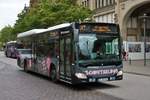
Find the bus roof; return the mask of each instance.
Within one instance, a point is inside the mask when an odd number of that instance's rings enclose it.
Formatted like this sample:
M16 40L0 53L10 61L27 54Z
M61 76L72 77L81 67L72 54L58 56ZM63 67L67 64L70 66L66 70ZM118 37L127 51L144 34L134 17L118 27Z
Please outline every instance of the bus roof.
M17 37L18 38L29 36L33 35L47 32L59 29L71 26L71 23L66 23L58 25L51 27L50 27L46 29L34 29L21 33L18 34Z
M47 29L34 29L24 32L18 34L17 37L17 38L29 36L34 34L38 34L43 32Z
M50 31L63 28L68 27L72 25L71 23L66 23L58 25L51 27L50 27L45 31Z
M47 28L48 29L34 29L21 33L20 32L17 36L17 38L25 37L38 34L49 32L55 30L64 28L69 27L73 24L71 23L64 23L62 24L61 24ZM81 25L84 24L98 24L105 25L106 24L107 26L108 23L90 23L84 22L86 23L80 23ZM110 23L108 24L111 25L115 25L117 24Z
M16 43L18 41L11 41L7 42L7 44L12 43Z

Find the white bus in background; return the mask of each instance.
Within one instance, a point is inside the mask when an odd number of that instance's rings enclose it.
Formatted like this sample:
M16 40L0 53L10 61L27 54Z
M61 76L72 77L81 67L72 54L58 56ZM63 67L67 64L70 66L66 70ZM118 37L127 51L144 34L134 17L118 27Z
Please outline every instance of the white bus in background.
M23 45L18 43L16 42L18 41L10 41L6 43L4 52L5 52L6 57L17 58L17 49L19 48L23 48Z

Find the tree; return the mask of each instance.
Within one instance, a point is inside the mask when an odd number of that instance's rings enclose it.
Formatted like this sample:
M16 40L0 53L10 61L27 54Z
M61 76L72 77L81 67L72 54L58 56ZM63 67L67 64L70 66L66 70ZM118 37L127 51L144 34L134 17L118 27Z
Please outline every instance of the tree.
M30 8L26 11L23 10L18 16L18 19L14 27L14 31L15 33L19 33L25 31L35 28L45 28L58 24L68 22L74 22L83 21L85 18L90 17L91 13L92 12L88 9L84 7L76 5L76 0L39 0L41 1L37 3L37 5L31 8Z
M13 33L13 28L9 25L7 26L5 26L0 32L0 41L2 44L12 40L15 40L16 38L16 34Z

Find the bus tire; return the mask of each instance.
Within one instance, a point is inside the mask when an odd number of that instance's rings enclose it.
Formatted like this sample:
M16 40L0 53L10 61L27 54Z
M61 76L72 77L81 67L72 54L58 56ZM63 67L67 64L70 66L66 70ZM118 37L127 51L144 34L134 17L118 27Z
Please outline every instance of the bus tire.
M20 66L20 62L21 62L20 58L17 58L17 65Z
M7 53L7 57L9 57L10 59L11 54L9 53Z
M5 56L8 57L7 51L6 53L5 51Z
M8 54L6 54L6 57L8 57Z
M50 78L53 82L57 82L57 71L55 66L52 66L50 72Z
M11 53L10 57L13 58L13 53Z
M27 67L27 62L28 61L24 60L23 67L25 72L28 72Z

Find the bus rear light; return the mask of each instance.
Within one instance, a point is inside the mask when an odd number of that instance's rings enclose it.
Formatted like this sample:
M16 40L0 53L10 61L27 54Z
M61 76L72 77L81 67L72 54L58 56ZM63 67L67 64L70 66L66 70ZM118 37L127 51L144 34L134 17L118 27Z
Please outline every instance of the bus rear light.
M87 76L83 73L75 73L75 76L80 79L87 79Z

